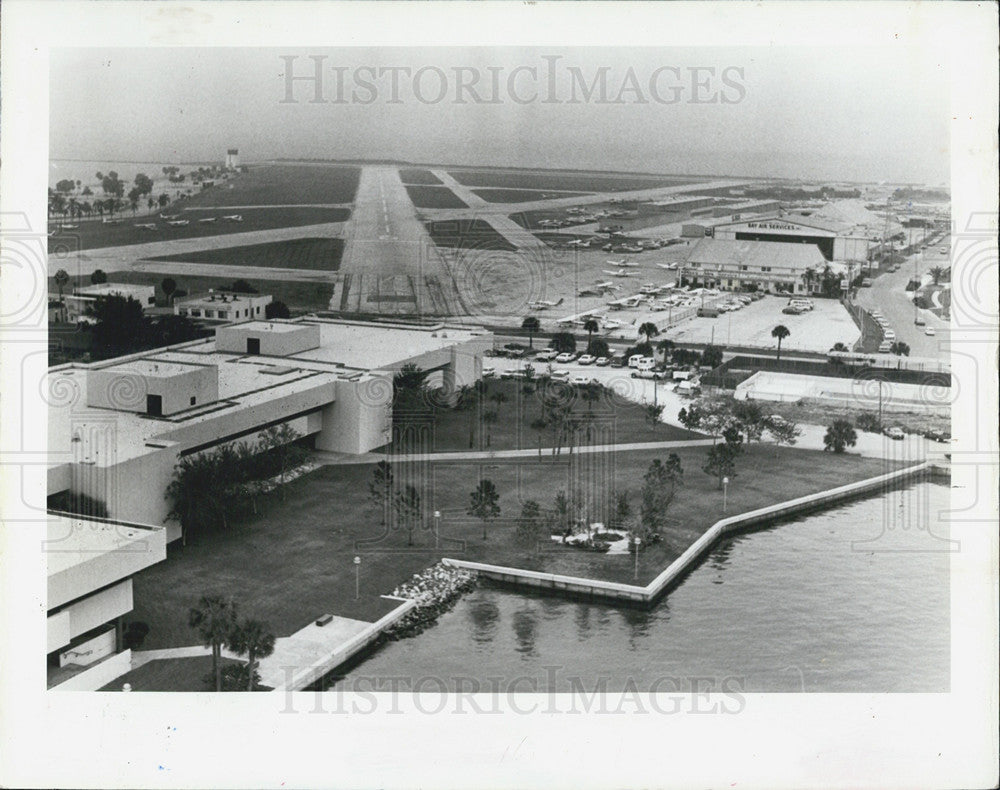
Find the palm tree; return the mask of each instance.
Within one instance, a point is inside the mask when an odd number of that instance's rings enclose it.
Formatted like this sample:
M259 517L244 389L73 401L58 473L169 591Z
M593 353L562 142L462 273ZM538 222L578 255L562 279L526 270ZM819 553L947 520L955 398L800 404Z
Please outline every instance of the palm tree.
M247 656L248 691L254 691L254 676L258 657L265 658L273 654L276 640L266 624L256 619L249 618L242 621L231 633L228 638L228 648L238 654Z
M771 336L777 338L778 342L777 355L777 360L780 361L780 352L782 340L790 335L790 330L783 325L776 325L771 332Z
M664 359L664 364L669 363L671 353L675 347L675 343L669 339L663 339L657 345L657 349L663 353Z
M161 289L164 293L167 299L168 305L174 304L172 300L174 292L177 290L177 283L173 278L165 277L161 283Z
M659 331L655 324L651 322L643 322L638 329L638 333L645 336L647 343L651 342L651 338L659 334Z
M538 332L540 328L540 322L538 318L533 316L528 316L522 322L522 328L528 332L529 338L529 349L533 349L533 337L534 333Z
M539 417L530 422L530 427L537 432L538 438L538 456L540 462L542 459L542 437L543 433L550 423L543 417Z
M60 311L63 310L62 304L63 300L63 289L68 283L70 278L67 272L63 269L58 269L54 276L54 280L58 290L60 306Z
M935 285L939 284L945 272L945 268L941 266L935 266L929 270Z
M212 650L212 664L216 691L222 691L221 658L222 645L229 641L236 624L236 607L233 601L217 596L202 596L196 607L189 610L189 627L196 629L202 638L202 642Z
M482 414L482 421L486 428L486 446L489 447L491 443L491 437L492 425L498 421L498 412L490 410Z
M593 333L599 331L600 325L596 319L592 318L587 318L583 324L583 328L588 334L587 352L590 353L590 349Z

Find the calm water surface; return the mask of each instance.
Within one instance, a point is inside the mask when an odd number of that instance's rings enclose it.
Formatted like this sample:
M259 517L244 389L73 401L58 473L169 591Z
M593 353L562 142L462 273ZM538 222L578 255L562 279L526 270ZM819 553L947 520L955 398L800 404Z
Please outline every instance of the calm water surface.
M516 682L524 691L568 691L576 685L593 691L606 681L608 690L649 689L662 678L708 677L718 685L725 678L738 678L744 691L881 692L948 692L950 652L949 571L951 543L936 515L948 507L947 486L928 482L724 541L650 612L581 602L484 586L466 596L432 628L418 636L386 645L347 672L348 679L394 677L442 679L448 688L469 690L469 677L484 690ZM426 685L424 691L440 691L439 685Z

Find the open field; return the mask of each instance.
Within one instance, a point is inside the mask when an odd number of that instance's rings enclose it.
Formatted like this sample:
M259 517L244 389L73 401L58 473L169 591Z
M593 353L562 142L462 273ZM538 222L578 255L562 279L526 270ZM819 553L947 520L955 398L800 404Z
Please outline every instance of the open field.
M432 518L413 531L413 547L408 547L406 530L382 529L367 500L372 468L370 464L325 466L288 484L285 503L275 494L268 498L262 515L233 525L228 531L201 535L184 548L171 547L166 561L140 572L134 579L134 619L151 625L144 649L190 645L197 642L187 624L187 611L203 593L233 596L243 611L269 623L276 636L288 636L325 612L372 622L390 609L390 603L377 597L444 556L632 583L633 557L625 555L609 556L560 546L543 534L537 546L521 546L515 540L515 521L523 502L530 499L550 508L556 490L566 490L573 479L582 479L579 454L572 461L564 455L539 460L431 462L397 466L397 475L416 481L424 491L423 512L441 511L440 548L435 550ZM733 514L882 473L894 465L880 460L755 444L737 463L737 473L729 488L729 513ZM685 474L684 484L670 508L664 540L641 553L639 583L647 583L722 515L722 492L716 490L716 480L700 471L706 448L678 448ZM602 483L631 492L635 509L642 476L653 458L666 458L667 450L612 453L600 458L608 471ZM483 542L481 522L466 515L469 495L481 476L493 480L500 494L501 518L490 526ZM360 599L355 599L354 555L361 556ZM357 540L371 541L359 548Z
M492 380L487 385L485 400L475 409L438 409L435 414L433 439L430 446L419 448L423 453L474 449L483 450L535 449L539 442L538 431L530 426L542 415L541 391L533 383L526 393L526 382L511 380ZM663 423L652 426L646 418L642 405L624 398L607 389L602 389L596 402L586 402L580 389L561 383L552 383L550 396L571 407L576 415L589 421L592 426L591 440L586 441L586 428L581 430L578 442L586 444L605 444L696 439L707 438L701 434ZM500 358L487 358L486 363L502 373L505 367L518 365L519 361ZM495 410L498 419L487 432L482 423L482 413ZM542 432L542 444L547 447L555 444L552 429ZM413 448L394 447L398 452L414 452ZM492 399L498 396L504 399L499 405ZM545 366L539 362L535 367L540 371Z
M224 184L203 190L190 198L185 205L195 207L321 204L351 203L354 199L360 176L360 168L356 166L308 164L295 165L285 164L252 165L247 173L237 175Z
M311 312L327 309L334 287L333 283L243 278L260 293L272 295L275 300L284 302L292 311ZM109 281L138 284L150 284L156 286L156 297L159 304L164 304L166 299L159 285L165 277L171 277L178 283L178 288L187 291L189 295L205 293L211 288L218 288L231 285L234 279L221 276L192 276L176 274L165 271L156 272L142 271L125 271L109 273Z
M477 219L464 219L458 220L433 221L426 223L427 230L435 244L440 247L445 247L465 249L481 249L513 251L517 249L511 244L486 221Z
M467 186L525 189L561 190L588 192L610 192L647 189L691 183L697 183L700 179L690 177L578 172L475 169L448 169L449 173L458 181Z
M298 239L235 247L205 250L177 255L155 257L148 260L157 261L174 261L223 265L235 265L329 271L338 271L344 243L340 238L304 238Z
M413 185L441 185L442 181L429 170L416 168L400 168L399 173L401 179L404 184Z
M451 189L441 186L408 186L404 187L414 206L418 208L435 209L457 209L468 208L467 204L458 197Z
M48 238L48 247L50 254L63 246L73 251L142 244L150 242L207 237L281 228L345 221L350 217L350 209L338 208L289 207L244 209L233 212L242 216L242 222L228 221L221 218L229 211L205 209L185 210L189 203L167 206L163 213L170 215L179 215L179 219L189 220L190 224L185 226L170 226L156 214L150 216L139 215L133 218L129 214L121 215L121 224L105 224L98 220L81 221L78 228L60 232ZM137 228L136 225L156 224L156 230ZM216 217L215 222L199 222L200 219ZM62 224L52 221L53 227Z
M582 192L520 189L508 188L495 188L491 189L472 189L473 193L485 201L493 203L517 203L554 198L578 197L592 193Z

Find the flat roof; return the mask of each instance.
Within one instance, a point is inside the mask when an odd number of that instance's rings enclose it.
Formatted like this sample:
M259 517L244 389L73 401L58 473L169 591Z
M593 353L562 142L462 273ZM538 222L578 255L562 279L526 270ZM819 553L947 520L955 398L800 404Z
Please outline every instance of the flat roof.
M152 378L168 378L198 370L206 365L193 365L182 361L147 357L135 359L120 363L96 368L97 370L112 371L119 373L130 373Z
M99 555L114 552L137 552L140 544L147 540L161 528L155 526L90 518L48 511L46 538L41 547L46 559L47 576L51 576L93 559Z
M824 266L828 263L816 245L791 242L753 241L706 238L699 241L688 258L687 264L767 266L804 269L817 266Z
M251 294L233 294L228 292L224 294L205 294L188 298L178 299L174 301L175 306L209 305L216 306L227 304L250 302L254 300L267 299L272 298L271 295Z
M252 320L232 325L234 327L238 327L241 332L249 330L253 331L277 334L301 331L305 327L311 326L313 322L292 322ZM230 327L219 327L223 331Z

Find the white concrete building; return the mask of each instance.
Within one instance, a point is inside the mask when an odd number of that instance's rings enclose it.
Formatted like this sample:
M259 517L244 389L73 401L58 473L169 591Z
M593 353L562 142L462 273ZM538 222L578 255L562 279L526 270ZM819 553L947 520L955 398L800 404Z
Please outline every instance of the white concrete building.
M42 549L47 569L47 671L49 688L96 690L130 668L130 650L122 651L122 620L133 608L132 575L166 558L166 529L158 527L50 512Z
M252 321L220 327L212 338L97 363L63 365L49 369L48 391L60 395L50 400L48 495L69 491L85 494L106 503L110 518L157 525L166 523L170 505L164 495L179 458L241 440L254 441L265 428L286 424L322 450L360 455L390 442L393 374L409 362L430 373L429 382L451 389L480 379L483 352L492 346L492 334L479 328L360 322L311 318L286 321ZM168 522L169 540L180 536L179 525Z
M848 277L848 265L828 262L814 244L725 240L706 238L698 241L693 251L678 273L682 284L726 290L757 290L774 293L806 294L819 292L822 274L829 267L832 272L843 277Z
M176 300L174 306L174 314L204 320L224 322L245 321L264 318L266 314L266 306L272 302L272 295L242 294L227 292L211 292L207 294Z
M88 309L93 307L99 297L118 296L134 299L140 303L144 309L155 306L155 287L151 285L141 285L118 283L105 283L74 288L73 293L64 296L64 302L66 309L67 321L74 323L85 317Z

